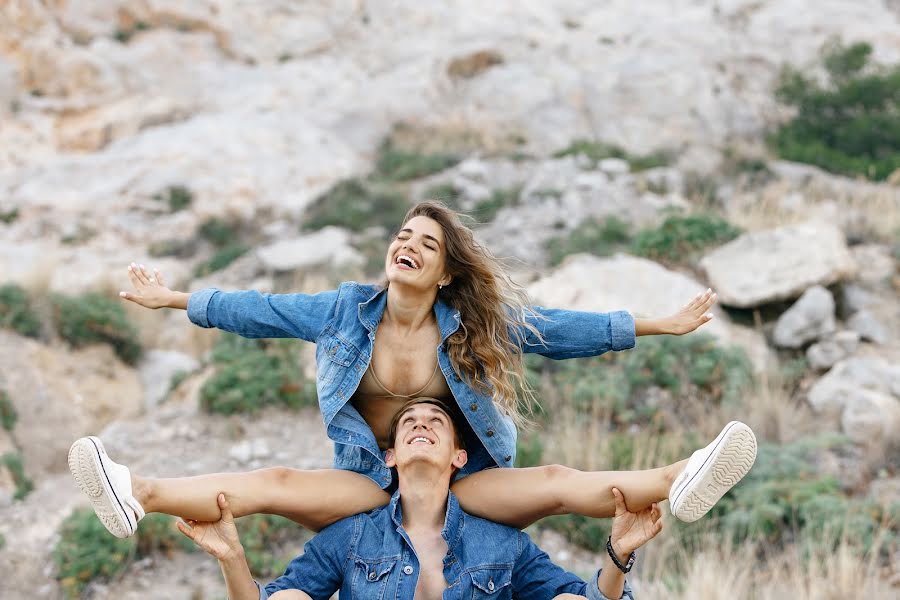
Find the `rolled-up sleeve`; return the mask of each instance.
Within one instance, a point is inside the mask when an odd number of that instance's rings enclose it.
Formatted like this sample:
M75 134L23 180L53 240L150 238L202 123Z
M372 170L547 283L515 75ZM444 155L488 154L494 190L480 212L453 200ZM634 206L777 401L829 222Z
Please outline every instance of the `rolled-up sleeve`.
M540 338L528 328L523 328L523 352L537 353L552 359L563 359L596 356L606 352L624 350L634 347L636 340L634 318L628 311L619 311L602 313L534 307L527 320L540 334Z
M312 295L306 294L263 294L257 291L246 291L224 292L215 288L209 288L192 293L188 301L187 314L191 322L203 328L217 328L249 338L282 338L293 337L313 342L322 331L327 321L333 315L338 294L335 290Z
M591 587L574 574L566 571L551 561L546 553L536 546L529 536L523 532L519 532L518 539L520 551L514 565L512 577L513 597L530 598L552 598L558 595L566 593L584 596L586 587ZM598 587L594 581L594 588Z
M626 578L624 583L622 595L620 597L613 599L606 597L599 589L598 584L598 580L602 571L602 568L596 572L592 581L587 584L586 597L590 600L622 600L626 599L630 600L634 600L633 590L632 590Z

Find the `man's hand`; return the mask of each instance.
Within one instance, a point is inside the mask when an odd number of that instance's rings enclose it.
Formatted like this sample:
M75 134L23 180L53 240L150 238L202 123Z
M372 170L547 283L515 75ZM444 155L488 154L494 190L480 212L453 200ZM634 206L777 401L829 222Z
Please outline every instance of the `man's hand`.
M611 541L613 548L620 560L624 563L632 552L656 536L663 528L660 509L656 503L645 509L636 513L628 511L623 494L616 488L612 489L615 500L616 512L612 522Z
M220 493L217 499L221 512L220 520L213 522L199 522L190 520L186 522L178 522L177 526L180 531L202 549L221 561L226 561L243 556L243 550L229 505L224 494Z
M155 269L152 276L144 266L131 263L128 268L128 275L135 292L120 292L120 297L145 307L155 309L162 307L186 308L186 300L185 306L181 306L179 302L180 297L186 295L179 292L175 292L166 287L163 281L161 273Z

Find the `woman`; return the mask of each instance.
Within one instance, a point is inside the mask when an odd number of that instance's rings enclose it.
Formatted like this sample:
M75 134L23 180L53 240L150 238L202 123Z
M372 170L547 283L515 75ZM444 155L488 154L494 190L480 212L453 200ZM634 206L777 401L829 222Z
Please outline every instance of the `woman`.
M424 202L411 209L388 249L385 262L386 287L345 283L337 290L315 294L263 295L257 292L222 292L211 288L190 294L169 290L159 277L132 263L128 273L136 291L120 296L148 308L170 307L187 310L190 320L201 327L214 327L249 337L295 337L316 343L318 398L329 437L335 441L334 470L305 471L279 467L248 472L172 479L150 479L131 474L126 467L111 462L97 438L82 438L71 447L69 462L77 483L90 496L96 512L115 536L131 536L144 512L161 512L199 521L218 520L217 494L224 491L236 516L260 512L284 515L315 531L341 518L387 504L393 478L383 459L391 417L410 397L429 396L457 404L470 426L466 436L470 463L458 474L453 489L465 511L519 528L551 514L577 513L596 518L614 515L613 486L623 491L631 510L638 511L665 499L679 486L679 503L693 508L678 517L688 520L698 518L748 470L755 456L755 442L747 426L730 424L710 446L684 461L656 469L631 472L582 472L559 466L511 469L515 458L516 423L523 422L516 390L525 387L522 353L535 352L556 359L591 356L632 347L637 335L691 332L711 318L708 311L716 296L708 289L676 314L665 319L633 319L627 312L593 313L528 307L525 291L514 285L453 211L436 202ZM701 502L694 488L712 478L722 481L708 486ZM741 464L717 464L720 455L736 456Z

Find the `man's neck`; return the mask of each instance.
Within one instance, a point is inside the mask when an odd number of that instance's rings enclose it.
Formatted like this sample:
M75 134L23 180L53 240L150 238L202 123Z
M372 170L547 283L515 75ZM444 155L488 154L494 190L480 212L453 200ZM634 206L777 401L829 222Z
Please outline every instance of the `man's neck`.
M449 487L449 474L437 474L427 468L420 470L416 469L411 472L406 472L400 476L399 489L403 526L407 531L416 530L435 530L439 531L443 528L446 516Z
M436 291L422 292L403 285L392 284L387 290L387 300L383 322L407 333L418 329L433 319L433 306L436 299Z

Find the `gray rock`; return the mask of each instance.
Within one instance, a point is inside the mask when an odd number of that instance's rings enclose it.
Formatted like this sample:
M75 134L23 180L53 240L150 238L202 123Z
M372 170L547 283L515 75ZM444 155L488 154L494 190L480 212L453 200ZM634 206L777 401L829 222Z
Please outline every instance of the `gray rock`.
M775 345L786 348L798 348L804 346L808 342L817 340L823 336L832 333L835 329L835 303L832 294L822 286L815 286L810 288L786 311L778 318L773 334Z
M191 372L199 368L199 362L194 358L181 352L168 350L149 350L139 365L139 372L144 394L144 404L145 410L152 410L167 394L171 383L172 377L181 372Z
M310 234L292 239L279 241L256 249L256 255L266 268L275 271L287 271L324 265L335 266L360 265L364 263L364 259L350 244L350 235L348 231L337 227L329 226Z
M865 340L882 345L887 343L889 339L889 334L887 329L877 318L873 313L867 310L860 310L849 319L847 323L850 328L858 333Z
M630 166L628 162L622 159L614 158L608 158L599 161L598 168L603 172L614 177L624 175L630 172Z
M811 368L818 371L825 371L841 360L853 354L858 346L860 335L854 331L842 331L829 338L813 344L807 350L806 354L807 360Z
M855 266L841 231L832 225L810 222L758 232L747 233L710 253L701 260L701 266L706 270L710 284L716 289L723 304L743 308L750 308L769 302L796 297L813 285L827 285L847 277L853 273Z
M840 309L842 318L847 318L857 312L873 305L877 303L877 299L874 294L867 290L857 284L849 283L842 286L840 294Z
M857 442L874 442L893 439L900 433L900 365L879 358L851 357L838 363L809 390L808 402L816 412L839 416L843 431Z

